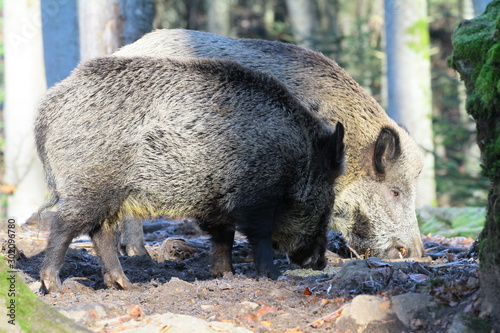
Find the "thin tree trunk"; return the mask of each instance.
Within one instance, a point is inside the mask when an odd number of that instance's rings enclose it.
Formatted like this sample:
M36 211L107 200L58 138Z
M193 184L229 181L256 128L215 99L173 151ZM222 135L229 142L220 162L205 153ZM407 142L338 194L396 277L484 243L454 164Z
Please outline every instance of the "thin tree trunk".
M425 0L385 0L386 47L387 59L388 111L389 115L395 120L407 127L410 133L425 152L424 166L417 185L417 208L427 205L433 205L436 201L436 190L434 166L434 150L432 124L432 112L430 66L430 47L427 17L427 8Z
M39 0L5 0L4 5L4 38L5 60L5 108L4 112L5 132L5 182L16 187L14 192L8 199L8 216L15 219L19 223L24 223L39 206L44 202L46 189L43 170L34 145L33 122L37 104L46 89L43 53L40 4Z
M476 142L477 140L475 127L475 123L471 117L467 114L466 107L466 92L464 84L458 85L459 110L460 120L462 125L471 135L469 139L463 145L462 150L464 158L464 168L466 173L475 176L479 176L480 172L480 151ZM463 20L469 20L480 14L485 10L477 8L480 12L476 12L475 7L473 3L479 1L467 0L461 0L461 12Z
M207 10L208 27L208 31L217 34L225 36L230 36L230 0L219 0L215 1L211 0L206 0Z
M317 37L318 25L318 18L315 10L314 1L306 0L287 0L286 3L291 23L292 23L292 29L294 37L299 45L309 48L314 48L314 42Z
M88 59L113 53L123 44L123 21L120 11L120 6L118 0L78 0L79 23L80 39L80 57L82 61Z

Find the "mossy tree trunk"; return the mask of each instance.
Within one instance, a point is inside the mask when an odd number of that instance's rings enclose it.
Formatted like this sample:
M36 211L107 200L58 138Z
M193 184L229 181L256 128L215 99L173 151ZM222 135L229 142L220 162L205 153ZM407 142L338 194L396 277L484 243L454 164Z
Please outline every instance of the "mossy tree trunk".
M485 227L481 235L480 252L480 264L481 288L484 299L483 306L483 311L491 313L493 326L500 330L500 162L500 0L495 0L490 3L485 13L471 20L463 21L456 29L453 36L453 53L449 60L451 66L459 72L465 84L468 97L466 107L477 123L478 141L482 157L482 166L483 174L489 178L491 182Z

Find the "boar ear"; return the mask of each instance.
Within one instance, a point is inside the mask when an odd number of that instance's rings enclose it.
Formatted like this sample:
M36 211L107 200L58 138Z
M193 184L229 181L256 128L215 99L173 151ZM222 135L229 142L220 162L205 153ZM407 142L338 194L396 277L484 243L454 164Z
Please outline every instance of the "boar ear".
M319 140L319 150L321 154L325 157L325 168L333 173L333 177L338 177L344 170L345 147L344 142L344 126L338 121L334 132L324 137Z
M334 135L334 141L333 143L335 147L335 155L331 157L335 158L334 159L334 163L336 168L340 167L344 162L345 155L344 134L345 130L343 125L341 122L337 122Z
M401 155L401 151L400 140L399 135L392 129L387 127L382 129L376 141L373 155L374 166L376 173L380 175L385 175L386 170L390 163L396 160Z

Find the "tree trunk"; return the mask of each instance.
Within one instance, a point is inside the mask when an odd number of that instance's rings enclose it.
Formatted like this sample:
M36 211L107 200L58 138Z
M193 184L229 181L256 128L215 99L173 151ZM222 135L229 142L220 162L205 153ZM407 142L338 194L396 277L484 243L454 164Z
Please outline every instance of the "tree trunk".
M5 108L4 112L5 132L5 182L16 187L14 192L8 199L8 216L15 219L19 223L24 223L40 206L44 201L46 188L42 167L34 147L33 121L36 110L36 105L46 89L43 54L40 4L39 0L5 0L4 5L4 37L5 59Z
M468 98L466 104L467 110L477 122L477 130L478 142L481 153L483 174L490 179L491 185L488 199L487 214L485 227L481 235L480 250L480 282L482 294L485 299L482 303L483 311L491 315L491 321L494 330L500 330L500 184L500 90L498 86L500 79L500 24L497 19L500 15L500 0L495 0L488 7L485 13L474 19L462 22L455 31L452 38L454 50L450 60L450 65L459 72L465 84Z
M480 175L480 152L476 142L477 140L475 129L475 123L466 112L466 93L464 85L458 85L459 110L460 120L463 127L471 134L467 141L463 145L462 150L464 158L464 168L466 173L476 177ZM475 11L472 0L461 0L461 13L462 19L469 20L476 16L480 15L484 11L484 7L479 13Z
M50 87L68 76L72 70L76 67L79 61L79 38L77 0L70 0L62 2L58 0L41 0L43 31L43 45L47 87Z
M292 26L293 35L297 43L302 46L313 49L317 37L318 25L318 17L315 8L315 2L308 0L287 0L286 2L287 8Z
M120 10L119 0L78 0L79 25L80 41L80 55L81 61L100 56L111 54L123 45L123 21Z
M421 146L425 153L424 167L420 176L417 188L417 208L427 205L433 205L436 201L436 189L434 167L434 150L432 124L432 112L430 68L430 48L426 0L385 0L385 12L387 68L388 104L389 116L406 127L417 143Z
M217 34L225 36L230 36L230 23L231 25L230 16L230 0L219 0L215 1L211 0L206 0L205 2L207 7L208 31Z

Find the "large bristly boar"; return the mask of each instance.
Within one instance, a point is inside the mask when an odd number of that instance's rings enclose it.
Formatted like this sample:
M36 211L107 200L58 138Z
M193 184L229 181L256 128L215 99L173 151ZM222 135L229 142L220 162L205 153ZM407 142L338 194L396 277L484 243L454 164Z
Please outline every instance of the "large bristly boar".
M180 56L232 59L246 66L269 73L284 83L295 96L331 124L341 121L346 128L346 157L348 168L346 174L340 177L335 187L336 197L331 224L344 235L358 252L375 256L393 258L423 256L423 250L415 212L416 183L423 164L423 153L407 132L387 116L384 110L341 68L333 61L319 53L289 44L251 39L234 39L203 32L184 30L158 30L117 51L114 56L146 55L155 57Z
M281 83L268 74L249 69L229 60L192 59L175 60L147 58L119 58L107 57L93 60L81 65L66 79L51 89L41 103L35 124L36 145L45 170L52 198L43 209L58 204L57 215L52 224L41 275L43 288L51 292L60 288L59 272L71 239L85 232L91 236L97 253L101 259L105 284L126 289L131 286L118 261L116 243L116 227L124 216L147 217L161 215L196 218L202 228L210 234L214 245L212 271L215 276L232 270L231 253L235 229L246 235L253 249L258 275L277 278L280 274L273 262L273 249L288 254L291 260L305 267L321 269L325 266L326 231L334 198L333 183L344 168L343 126L339 122L334 130L312 112L308 111Z

